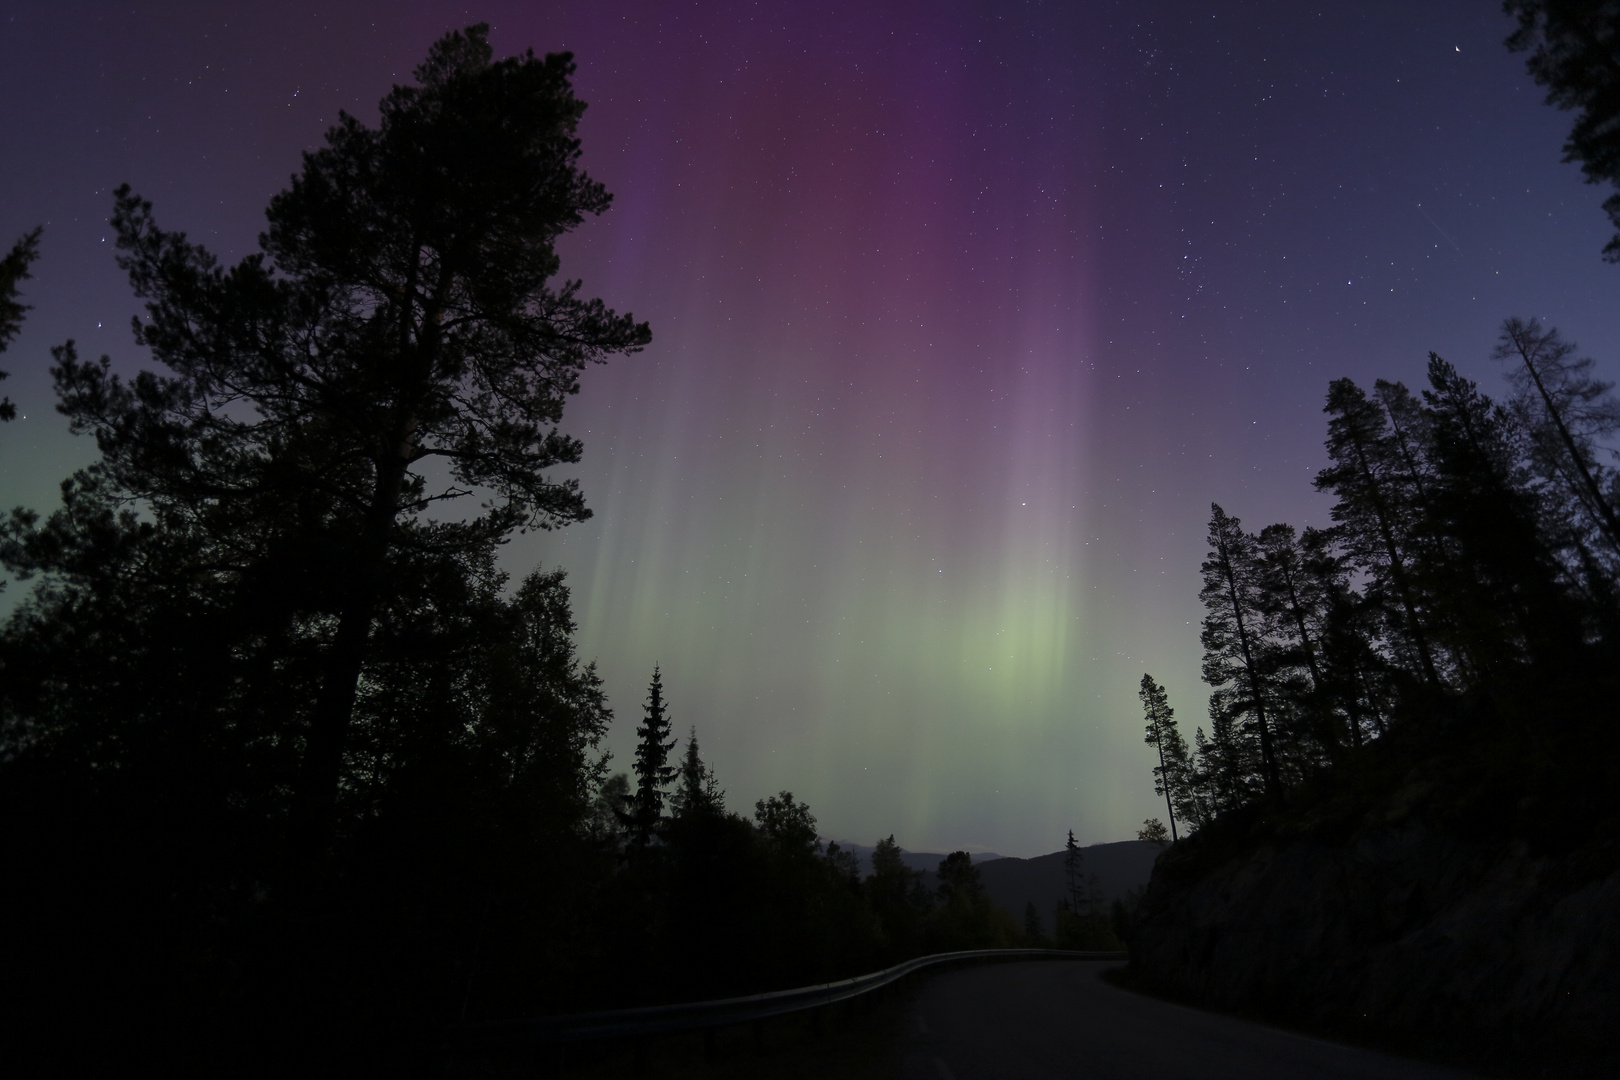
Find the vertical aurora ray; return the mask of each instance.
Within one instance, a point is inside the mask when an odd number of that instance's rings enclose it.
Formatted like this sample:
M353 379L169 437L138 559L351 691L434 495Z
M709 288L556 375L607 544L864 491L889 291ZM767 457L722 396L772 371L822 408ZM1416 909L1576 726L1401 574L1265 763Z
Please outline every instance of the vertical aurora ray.
M994 843L1029 815L1022 764L1076 722L1077 627L1085 615L1073 558L1082 527L1092 259L1082 235L1091 184L1084 107L1071 74L1055 94L1049 70L1035 81L969 46L987 20L964 6L941 20L851 19L807 62L800 37L731 39L681 66L710 73L726 110L670 132L668 156L603 177L618 194L617 229L644 229L640 251L686 252L679 282L638 283L638 252L608 236L580 242L588 278L605 291L647 289L633 306L656 326L655 369L592 372L575 415L590 414L586 486L599 513L596 541L569 536L550 557L579 568L575 581L587 650L663 664L675 699L745 803L780 786L798 791L836 834L897 831L911 842ZM1028 115L1043 106L1061 113L1062 131L1005 123L1009 108ZM983 802L1000 787L1003 807L986 815ZM1009 198L1008 170L1023 173Z

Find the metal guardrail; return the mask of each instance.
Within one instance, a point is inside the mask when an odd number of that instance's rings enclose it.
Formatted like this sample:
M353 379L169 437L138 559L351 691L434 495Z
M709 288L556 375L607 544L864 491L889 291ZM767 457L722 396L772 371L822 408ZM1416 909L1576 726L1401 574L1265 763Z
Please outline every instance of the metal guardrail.
M952 952L916 958L880 971L830 983L728 999L462 1025L446 1032L445 1049L452 1052L483 1051L719 1028L827 1006L876 991L925 968L944 964L1001 960L1066 960L1121 961L1129 958L1126 952L1093 952L1041 949L993 949Z

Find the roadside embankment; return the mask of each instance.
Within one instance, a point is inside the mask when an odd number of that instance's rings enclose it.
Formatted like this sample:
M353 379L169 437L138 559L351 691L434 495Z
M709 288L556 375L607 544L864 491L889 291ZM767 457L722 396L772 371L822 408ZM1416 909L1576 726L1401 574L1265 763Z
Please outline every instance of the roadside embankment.
M1488 1073L1530 1076L1620 1076L1620 846L1611 832L1559 844L1532 830L1458 829L1446 782L1415 770L1376 798L1326 800L1313 808L1269 815L1251 807L1164 853L1132 922L1130 982L1145 989L1196 1004L1454 1062Z

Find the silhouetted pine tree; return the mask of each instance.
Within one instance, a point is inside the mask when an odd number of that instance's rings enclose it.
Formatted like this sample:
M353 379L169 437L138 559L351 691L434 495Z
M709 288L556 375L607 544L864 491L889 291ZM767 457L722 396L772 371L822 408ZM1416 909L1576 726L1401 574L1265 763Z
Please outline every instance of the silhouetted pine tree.
M1155 792L1165 798L1172 842L1178 839L1176 803L1180 803L1184 809L1195 798L1189 778L1190 765L1186 744L1175 723L1173 709L1169 706L1166 691L1145 672L1138 692L1144 708L1146 723L1145 742L1156 749L1159 765L1153 768Z
M1337 537L1356 566L1368 575L1368 598L1376 603L1392 602L1400 613L1400 644L1414 657L1419 675L1437 689L1442 683L1421 609L1421 596L1409 570L1417 540L1413 532L1422 508L1412 500L1417 481L1391 434L1387 412L1350 379L1341 379L1331 382L1325 411L1331 416L1326 447L1332 463L1315 478L1316 489L1331 492L1338 498L1331 512L1337 524Z
M1275 733L1268 714L1272 693L1265 676L1261 571L1255 538L1242 531L1240 521L1227 515L1219 505L1213 504L1209 535L1210 554L1201 567L1204 584L1199 596L1207 611L1200 636L1204 647L1203 676L1213 690L1210 705L1212 718L1218 714L1229 720L1231 736L1253 737L1259 747L1261 783L1268 798L1281 799L1282 783L1277 758Z
M1343 730L1323 736L1333 744L1359 749L1370 731L1381 735L1386 729L1385 717L1391 705L1388 665L1378 646L1381 632L1380 619L1388 610L1369 603L1350 586L1351 567L1348 557L1336 548L1334 531L1308 528L1300 535L1301 572L1305 580L1309 606L1315 610L1318 653L1315 703L1324 722L1342 725Z
M149 523L191 539L194 577L218 578L228 603L259 613L248 641L287 632L318 669L317 697L288 720L302 753L291 819L307 858L329 848L348 766L351 724L380 618L419 555L471 553L519 528L555 528L589 515L575 481L551 479L551 467L579 460L581 445L555 427L584 367L648 343L648 328L579 295L577 282L556 283L556 239L610 204L607 191L581 171L571 56L494 58L484 25L436 41L411 85L397 86L383 101L375 130L344 114L286 190L271 200L262 250L227 271L203 248L157 225L150 204L123 186L116 195L112 219L122 266L148 307L136 338L170 374L143 374L129 385L64 345L52 373L73 431L95 433L102 460L75 479L79 507L143 505ZM11 528L39 570L71 573L74 555L34 536L26 521ZM80 515L57 516L59 547L91 547ZM484 509L467 517L429 511L476 491ZM448 469L448 487L428 474Z
M1429 526L1445 538L1445 557L1427 571L1441 584L1433 590L1437 604L1451 612L1445 623L1455 639L1454 651L1474 686L1492 678L1506 665L1567 655L1579 642L1579 617L1565 603L1557 566L1538 523L1537 504L1511 438L1510 417L1444 360L1431 352L1429 366L1430 387L1423 395L1433 434L1431 451L1437 479Z
M1563 340L1555 328L1542 328L1536 320L1506 319L1492 359L1511 361L1507 376L1516 393L1514 406L1531 439L1530 463L1543 480L1570 499L1587 529L1597 533L1611 558L1620 553L1620 519L1607 492L1616 482L1615 471L1597 459L1597 445L1620 431L1620 406L1609 392L1613 385L1592 377L1592 358L1571 359L1577 346Z

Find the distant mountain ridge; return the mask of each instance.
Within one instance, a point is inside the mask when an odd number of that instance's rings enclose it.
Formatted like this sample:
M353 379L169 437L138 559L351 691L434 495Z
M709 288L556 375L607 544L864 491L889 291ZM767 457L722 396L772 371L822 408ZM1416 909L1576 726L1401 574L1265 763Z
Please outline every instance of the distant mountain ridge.
M946 853L930 852L914 852L901 848L901 859L908 868L932 874L940 863L946 857ZM860 861L860 873L863 878L872 872L871 856L876 847L869 845L864 845L841 841L836 841L840 850L855 853ZM972 853L972 860L975 866L1004 858L996 853Z
M1069 889L1064 864L1065 851L1025 859L986 853L972 855L989 899L1021 922L1027 906L1033 902L1045 933L1052 931L1054 908ZM1163 846L1150 842L1133 840L1082 847L1082 872L1094 892L1105 905L1147 885ZM902 859L908 867L925 872L925 882L931 889L935 883L934 873L945 854L928 852L909 852L902 848ZM840 849L851 851L860 858L862 877L870 873L870 857L874 847L839 842Z

